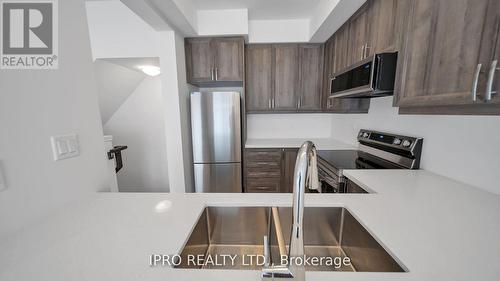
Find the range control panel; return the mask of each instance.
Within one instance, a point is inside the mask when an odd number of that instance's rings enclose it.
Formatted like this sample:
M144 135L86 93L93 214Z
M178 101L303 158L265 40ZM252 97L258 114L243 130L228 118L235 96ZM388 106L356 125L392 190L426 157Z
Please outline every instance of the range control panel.
M371 143L401 149L410 151L416 149L420 146L420 148L424 139L420 138L406 136L380 132L361 129L358 135L358 141Z

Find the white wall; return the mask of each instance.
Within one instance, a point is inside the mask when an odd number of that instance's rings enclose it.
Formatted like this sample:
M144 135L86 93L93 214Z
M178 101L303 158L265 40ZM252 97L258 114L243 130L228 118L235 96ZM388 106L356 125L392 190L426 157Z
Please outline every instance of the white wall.
M166 132L167 154L169 166L169 179L171 192L189 192L194 190L193 183L193 171L190 123L189 98L189 90L186 82L186 78L184 54L184 42L183 38L177 35L172 31L161 32L162 44L165 47L160 56L160 62L162 70L161 78L163 87L164 107L165 120L167 120L166 127Z
M175 31L156 31L119 1L96 1L87 3L87 11L89 18L94 58L156 57L160 58L162 93L164 101L163 108L165 127L165 143L167 151L169 184L171 192L182 192L193 190L192 184L193 172L191 151L189 122L189 113L187 109L189 91L186 84L184 50L184 39L177 35Z
M175 33L175 42L177 74L178 91L179 101L182 143L182 151L184 171L185 188L183 189L187 192L194 192L194 183L193 158L192 145L191 122L190 99L190 93L196 88L187 84L185 57L185 53L184 38Z
M197 11L198 35L202 36L241 35L248 35L248 9L229 9L227 10L201 10Z
M309 19L291 19L289 20L253 20L249 21L249 43L272 43L295 42L308 42L310 38L309 29Z
M127 68L122 66L101 60L96 60L94 64L95 76L96 76L99 102L100 111L103 124L107 122L116 111L132 93L143 80L145 78L145 74Z
M332 130L331 119L331 115L327 114L249 114L247 117L247 138L326 138L330 138Z
M160 48L158 38L158 33L149 25L136 15L120 1L90 1L86 2L86 7L88 18L93 58L116 58L139 57L155 57L159 56Z
M326 114L321 116L309 115L251 115L248 119L248 128L249 138L268 138L299 137L322 138L328 133L329 137L355 145L357 133L363 128L414 136L423 137L424 141L421 168L500 194L500 144L500 116L436 116L414 115L399 115L396 108L392 107L392 97L372 99L369 114Z
M104 125L104 134L113 136L113 145L127 145L128 149L123 151L122 155L125 167L117 174L119 191L132 192L169 192L167 158L165 135L165 126L163 110L163 99L161 85L161 79L157 77L146 77L126 100Z
M25 227L59 210L63 207L101 190L107 190L106 164L102 130L97 99L96 83L94 78L90 45L83 1L59 1L59 42L60 58L58 70L0 70L0 156L8 188L0 192L0 237ZM53 162L50 136L77 132L79 136L81 152L79 157Z
M392 97L372 99L369 115L334 115L332 119L332 137L354 144L356 135L360 128L365 128L423 137L424 141L421 168L500 194L500 144L500 116L448 116L398 115L397 108L392 108Z

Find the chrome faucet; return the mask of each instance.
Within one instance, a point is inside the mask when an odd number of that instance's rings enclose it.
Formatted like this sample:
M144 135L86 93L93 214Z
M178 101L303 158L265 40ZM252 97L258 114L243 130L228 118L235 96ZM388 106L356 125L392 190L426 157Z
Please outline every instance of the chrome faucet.
M304 258L303 222L304 214L304 200L306 188L320 191L317 166L317 154L315 146L311 141L306 141L300 148L297 155L294 173L293 188L293 200L292 227L290 237L290 242L286 265L273 265L265 266L262 271L262 280L272 280L275 278L287 278L290 280L305 281L305 265L297 262L296 257ZM265 252L269 253L267 238L265 241Z

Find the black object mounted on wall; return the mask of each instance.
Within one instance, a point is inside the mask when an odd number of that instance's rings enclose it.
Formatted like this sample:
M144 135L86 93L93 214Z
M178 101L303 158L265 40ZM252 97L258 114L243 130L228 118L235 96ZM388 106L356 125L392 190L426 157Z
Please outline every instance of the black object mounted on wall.
M129 147L125 146L115 146L114 148L109 151L108 151L107 155L109 160L116 158L115 160L116 162L116 166L115 171L117 174L119 170L123 167L123 163L121 153L121 151L126 149Z

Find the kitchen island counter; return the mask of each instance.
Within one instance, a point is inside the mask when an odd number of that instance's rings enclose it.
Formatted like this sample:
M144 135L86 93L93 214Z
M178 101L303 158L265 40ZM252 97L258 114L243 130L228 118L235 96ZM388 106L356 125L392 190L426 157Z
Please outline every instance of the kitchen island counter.
M43 280L135 280L242 280L261 280L259 271L243 270L215 270L175 269L167 267L150 267L150 254L178 254L205 206L291 206L292 194L216 194L100 193L69 207L65 210L16 234L2 239L0 246L0 281ZM389 170L349 170L344 173L360 186L376 193L369 194L306 194L305 206L345 206L409 271L405 273L337 272L306 272L306 280L427 280L496 280L500 274L500 241L497 236L500 231L500 196L483 191L425 171Z

